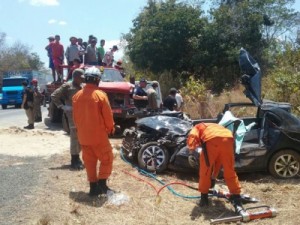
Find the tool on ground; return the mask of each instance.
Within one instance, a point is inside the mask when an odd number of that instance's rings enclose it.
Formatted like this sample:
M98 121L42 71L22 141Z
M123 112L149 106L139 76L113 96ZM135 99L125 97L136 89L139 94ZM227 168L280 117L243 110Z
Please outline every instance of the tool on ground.
M215 224L231 222L239 222L237 221L243 222L247 222L253 220L267 218L275 217L277 215L277 211L275 209L268 206L256 206L258 207L253 207L245 209L243 209L239 214L241 215L229 217L217 219L214 219L210 220L210 224ZM258 208L264 208L264 210L256 212L250 212L250 210L256 209L260 209Z

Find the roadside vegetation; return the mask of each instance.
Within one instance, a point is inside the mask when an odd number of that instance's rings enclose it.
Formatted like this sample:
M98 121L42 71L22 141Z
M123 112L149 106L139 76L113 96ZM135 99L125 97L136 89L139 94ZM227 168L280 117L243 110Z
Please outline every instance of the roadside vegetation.
M223 107L224 103L244 98L243 89L239 83L241 74L238 63L238 54L241 47L245 48L256 60L261 67L263 76L262 90L263 98L291 103L295 114L300 115L300 74L299 70L300 60L300 13L291 8L295 0L270 0L266 1L256 0L247 1L243 0L214 0L209 3L199 0L187 0L183 1L169 0L162 1L154 0L148 0L147 4L133 21L130 31L121 37L121 44L125 49L125 55L123 60L127 75L135 76L136 80L142 77L159 81L162 89L162 93L164 97L168 94L168 90L173 87L181 90L186 102L185 111L193 117L212 117ZM30 47L20 41L8 46L5 32L0 32L0 78L3 71L18 69L30 69L45 70L44 66L37 54L31 51Z

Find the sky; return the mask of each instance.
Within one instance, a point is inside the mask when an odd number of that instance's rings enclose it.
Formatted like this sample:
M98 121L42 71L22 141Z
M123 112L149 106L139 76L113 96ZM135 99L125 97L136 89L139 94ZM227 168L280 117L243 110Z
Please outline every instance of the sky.
M109 50L113 45L119 44L122 33L128 33L132 25L132 20L137 17L143 8L147 4L147 0L86 0L82 1L74 0L0 0L0 32L6 33L6 43L10 45L18 41L31 47L31 51L38 53L47 68L48 64L48 59L45 47L48 43L47 37L59 34L61 37L61 41L65 49L70 44L69 39L71 36L80 37L86 42L89 35L92 34L97 37L98 41L97 45L99 45L99 39L106 39L105 50ZM115 53L115 59L117 60L123 56L122 49Z
M132 27L132 20L136 18L147 3L147 0L86 0L82 1L74 0L0 0L0 32L6 33L7 37L7 44L12 44L18 41L31 47L31 52L36 52L47 68L48 64L48 59L45 47L48 43L47 37L59 34L61 37L61 41L65 49L70 44L69 40L70 36L81 37L85 42L91 33L98 38L98 42L101 38L106 40L105 51L109 50L114 45L119 44L122 34L129 32ZM115 55L116 60L122 57L123 53L121 48ZM300 0L296 0L294 7L297 11L300 11Z

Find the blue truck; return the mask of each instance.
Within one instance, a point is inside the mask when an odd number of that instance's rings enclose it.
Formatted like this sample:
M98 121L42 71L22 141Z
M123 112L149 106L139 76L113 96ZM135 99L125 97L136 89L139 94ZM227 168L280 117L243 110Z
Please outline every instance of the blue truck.
M40 86L45 84L46 83L46 79L44 74L40 73L39 71L31 70L23 70L19 71L7 71L3 73L2 88L1 86L0 95L0 103L2 107L2 109L6 109L8 105L13 105L17 108L20 108L22 103L22 95L23 91L22 82L25 81L29 84L31 83L32 79L37 79L39 83Z

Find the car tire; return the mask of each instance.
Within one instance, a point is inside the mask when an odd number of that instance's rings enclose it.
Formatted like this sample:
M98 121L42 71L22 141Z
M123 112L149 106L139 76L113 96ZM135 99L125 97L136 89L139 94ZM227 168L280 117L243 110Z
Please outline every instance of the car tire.
M292 150L281 150L273 155L270 160L268 167L269 171L274 177L282 179L295 178L299 176L300 172L300 154Z
M2 105L2 109L7 109L7 105L3 104Z
M167 168L169 161L170 158L168 150L163 146L158 144L157 142L150 142L144 145L143 145L138 154L138 163L139 167L146 170L150 172L155 172L159 173L163 171Z

